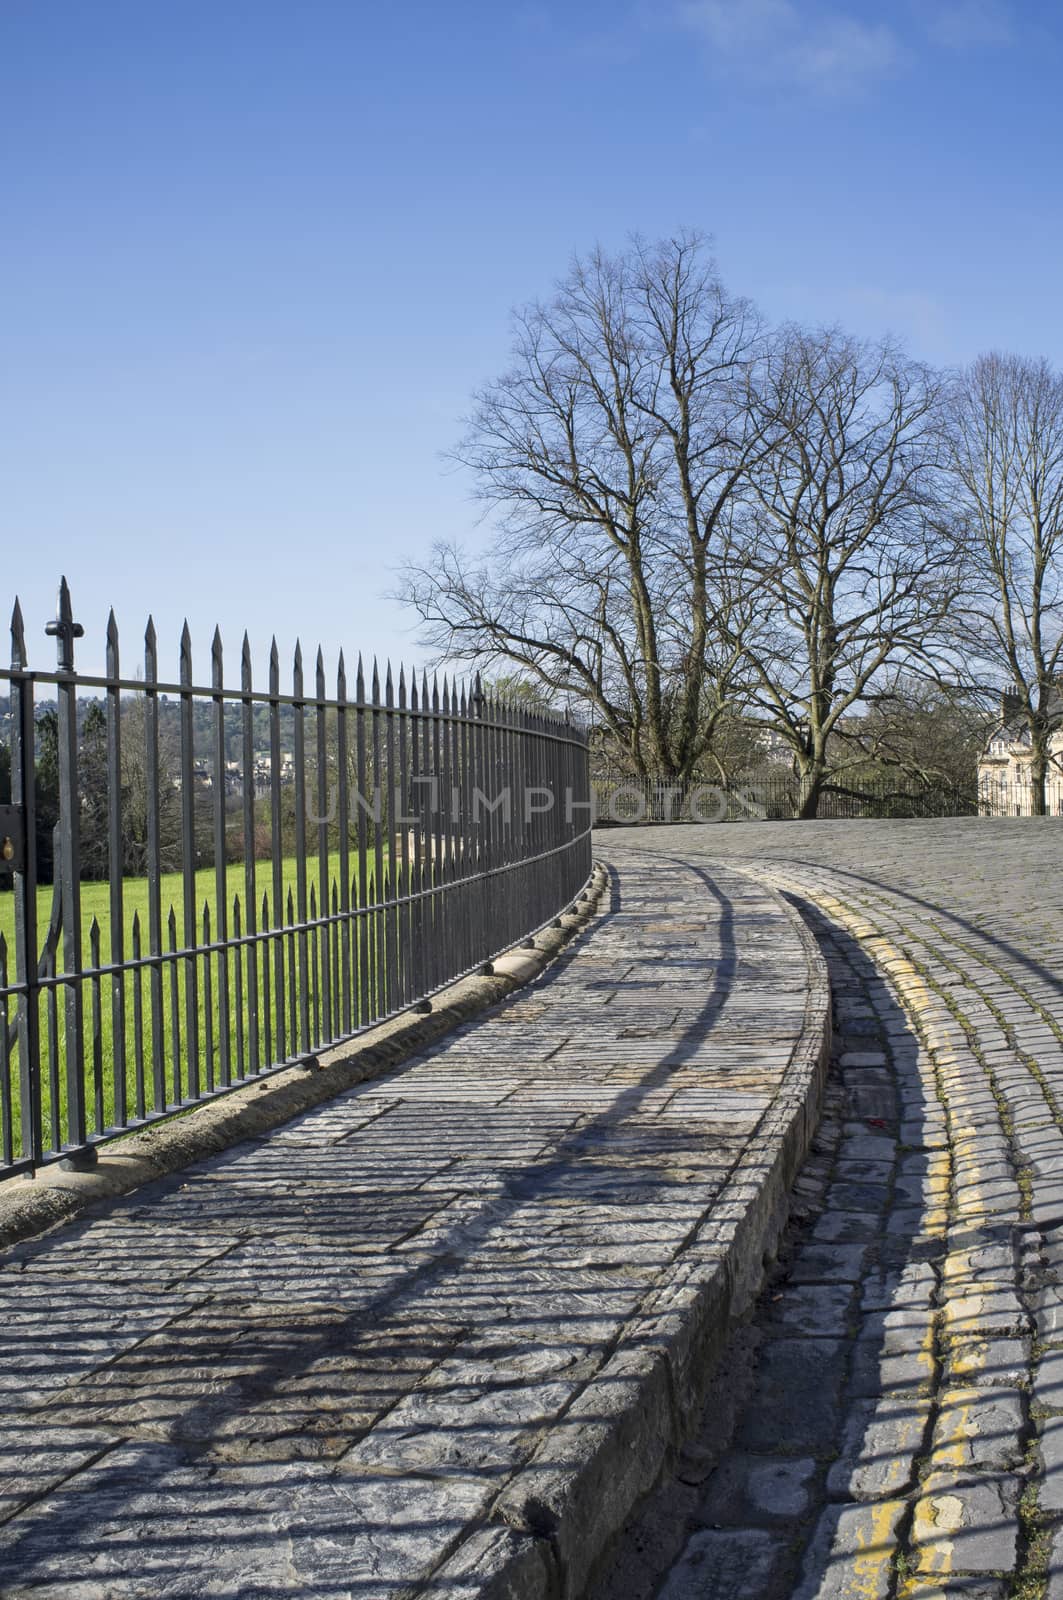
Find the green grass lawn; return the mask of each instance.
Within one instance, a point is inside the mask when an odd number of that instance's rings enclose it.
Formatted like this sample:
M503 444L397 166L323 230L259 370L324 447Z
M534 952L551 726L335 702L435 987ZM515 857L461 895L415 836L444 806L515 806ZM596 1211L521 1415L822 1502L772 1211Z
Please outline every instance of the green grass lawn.
M396 916L373 913L303 932L283 931L223 952L203 950L171 960L170 909L174 911L177 950L185 949L182 876L176 872L161 877L162 961L147 961L138 971L81 980L84 1121L89 1134L180 1104L206 1091L338 1038L387 1011L386 953L401 942ZM41 1118L45 1150L72 1142L65 1009L71 985L42 990L38 1010L41 1037ZM0 1041L0 1159L17 1161L22 1153L18 1045L9 1053ZM93 921L98 925L99 962L105 967L111 960L110 885L81 883L82 968L93 965ZM148 879L128 878L123 881L124 960L134 958L134 925L139 922L141 958L150 956ZM208 908L212 940L218 940L220 925L214 870L210 867L196 874L196 945L203 943L203 906ZM225 886L227 938L237 931L233 900L238 900L240 932L248 934L244 864L236 863L227 868ZM0 933L6 942L8 982L14 981L14 896L0 894ZM270 925L274 929L272 862L256 863L256 927L262 931L262 893L268 893ZM286 916L289 888L298 922L297 861L293 856L282 863L282 909ZM38 894L39 941L43 944L51 913L51 886ZM321 918L319 865L315 856L307 861L308 911L312 885ZM328 899L339 898L339 853L329 856ZM10 1002L0 1025L14 1019L16 1002ZM56 968L64 970L61 934ZM366 899L377 899L371 874Z
M82 881L80 887L83 939L87 957L90 927L94 918L99 922L103 961L110 961L110 883ZM148 877L128 877L123 880L124 937L128 956L135 916L139 917L146 949L149 908ZM164 949L167 941L166 924L171 907L176 915L179 946L183 946L184 878L179 871L161 875L160 882ZM194 881L198 940L201 936L203 908L208 908L214 933L218 926L216 880L213 866L197 870ZM234 898L245 902L245 866L237 861L226 868L226 907L230 923ZM14 895L5 892L0 895L0 933L6 940L10 959L14 954ZM256 862L256 909L260 911L263 892L273 899L273 865L269 860ZM53 900L52 885L39 887L37 897L38 923L42 941L47 929ZM282 860L282 900L286 902L289 890L296 899L298 871L296 856ZM314 887L320 899L320 878L316 856L307 860L307 884ZM339 885L339 854L336 850L329 855L329 883ZM382 855L387 868L387 850ZM352 873L356 859L352 851Z

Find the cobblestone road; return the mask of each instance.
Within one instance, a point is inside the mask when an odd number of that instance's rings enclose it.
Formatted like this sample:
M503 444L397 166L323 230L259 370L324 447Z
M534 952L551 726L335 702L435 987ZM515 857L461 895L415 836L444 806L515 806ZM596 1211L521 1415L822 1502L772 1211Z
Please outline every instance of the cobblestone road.
M716 1600L968 1596L972 1600L1063 1596L1063 821L795 824L628 830L602 836L605 854L741 866L798 898L829 960L836 1000L836 1048L824 1123L797 1189L783 1257L751 1325L736 1338L698 1440L626 1535L593 1600ZM730 1446L719 1456L720 1437L733 1426Z
M736 1270L733 1238L764 1191L774 1117L807 1133L805 1110L817 1086L827 998L824 971L804 928L775 894L735 873L634 859L590 934L527 988L408 1064L257 1139L9 1252L0 1263L0 1593L43 1600L168 1600L187 1597L466 1600L487 1591L495 1560L519 1554L523 1586L504 1593L573 1593L602 1523L609 1533L657 1471L681 1386L660 1353L699 1294L726 1316ZM598 1450L607 1467L580 1503L580 1475ZM648 1372L654 1411L637 1416ZM777 1183L782 1201L797 1155ZM631 1446L648 1436L659 1455Z

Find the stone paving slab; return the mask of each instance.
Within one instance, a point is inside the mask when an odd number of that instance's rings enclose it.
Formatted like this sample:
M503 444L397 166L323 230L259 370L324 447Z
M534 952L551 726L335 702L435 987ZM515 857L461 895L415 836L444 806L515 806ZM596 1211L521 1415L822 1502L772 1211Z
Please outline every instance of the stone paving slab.
M750 1301L785 1214L785 1196L815 1127L829 1014L825 970L805 927L775 891L736 873L637 861L613 876L611 903L584 937L531 986L409 1061L268 1133L140 1189L0 1257L0 1592L11 1598L234 1597L573 1596L638 1497L652 1484L701 1398L731 1318ZM848 1285L825 1292L831 1314L851 1293Z
M743 1600L750 1591L723 1552L745 1548L761 1564L755 1588L762 1600L883 1596L885 1600L1063 1598L1063 872L1063 820L830 823L624 830L623 856L688 862L712 873L734 865L790 894L816 932L831 974L836 1035L824 1118L794 1192L782 1259L751 1322L722 1364L744 1383L730 1433L710 1410L701 1417L693 1448L706 1463L694 1484L683 1470L657 1488L587 1592L587 1600L646 1600L661 1593L698 1594L696 1571L710 1574L705 1593ZM730 1487L753 1464L800 1467L805 1503L788 1510ZM842 1294L860 1287L858 1312L842 1311Z

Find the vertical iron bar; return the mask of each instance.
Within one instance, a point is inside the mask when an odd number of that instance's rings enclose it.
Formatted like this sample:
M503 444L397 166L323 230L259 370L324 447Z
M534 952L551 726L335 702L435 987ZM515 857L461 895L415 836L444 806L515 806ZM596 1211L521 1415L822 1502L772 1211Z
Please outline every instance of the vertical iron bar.
M332 1015L334 1032L329 1039L334 1039L340 1036L341 1021L340 1000L341 989L340 978L340 920L338 886L334 876L331 883L330 924L332 930L330 943L331 949L331 972L329 980L333 996L333 1010Z
M459 703L459 721L457 725L460 799L458 830L463 883L459 893L461 923L459 972L471 966L474 937L472 922L472 875L475 869L476 830L471 811L471 728L469 720L469 701L466 684L462 682Z
M171 1056L173 1087L172 1092L174 1104L181 1104L185 1097L182 1067L180 1002L179 991L179 963L177 958L178 944L177 926L175 909L171 903L167 920L169 963L169 978L171 1025Z
M350 829L347 709L347 688L344 657L341 649L337 668L337 763L338 813L339 941L341 948L340 968L341 979L342 1035L350 1035L353 1026L352 981Z
M219 948L217 954L218 1078L221 1086L228 1086L231 1081L230 1006L228 952L228 903L226 824L226 750L223 681L223 647L220 632L216 627L212 642L212 697L214 709L213 812L216 938Z
M392 669L389 661L386 665L385 686L385 745L386 785L381 790L387 810L388 861L387 874L389 885L385 892L385 901L398 900L401 893L401 880L397 857L397 826L395 818L396 770L394 695ZM401 923L400 908L398 904L385 913L388 1011L397 1011L403 1003L401 988L401 964L399 944Z
M422 719L422 773L428 776L429 784L420 786L427 791L428 809L423 828L424 847L422 867L425 881L422 886L430 892L422 898L422 944L424 952L424 985L426 993L435 990L436 940L435 927L437 894L435 888L439 859L439 814L440 800L438 722L438 693L436 689L430 700L426 671L422 673L421 700Z
M451 770L453 847L458 881L458 885L451 897L451 967L460 972L468 965L467 946L467 887L464 881L468 869L466 837L468 818L465 802L466 754L465 694L464 683L459 687L457 679L452 681L452 766Z
M438 766L440 791L440 854L438 869L440 887L436 899L435 943L438 957L437 984L443 981L451 946L450 894L447 887L452 877L452 771L450 757L450 701L447 676L443 677L438 726L441 756Z
M295 844L297 883L299 978L299 1052L305 1055L310 1052L310 1036L307 907L306 772L305 741L305 711L303 669L301 646L297 639L293 664L295 792Z
M387 942L386 913L379 909L383 891L383 813L385 781L381 760L381 729L380 686L377 662L374 657L372 680L372 728L371 739L375 810L374 823L374 898L377 909L374 916L374 975L375 1017L386 1015L389 1005L386 982Z
M210 948L212 940L209 902L205 899L202 914L203 978L204 1054L206 1088L208 1093L213 1091L215 1086L215 1049L212 969L213 957Z
M280 690L279 654L275 637L271 641L269 672L270 774L272 861L272 926L278 930L283 928L284 911L283 882L283 835L281 805L281 789ZM279 1062L287 1059L285 1004L284 943L279 933L273 940L275 1002L276 1006L276 1051Z
M543 758L543 743L537 736L540 721L538 712L532 711L529 715L529 732L534 764L534 780L536 788L540 790L545 788L546 773ZM543 797L540 793L535 819L535 827L533 843L533 851L536 856L545 848L547 821ZM538 922L538 897L532 907L534 920Z
M360 983L360 952L364 943L362 914L358 908L358 895L357 864L355 864L350 885L350 902L352 909L350 914L352 971L352 1031L359 1027Z
M381 1007L381 1014L386 1015L398 1009L395 994L395 935L393 911L385 909L381 914L383 929L382 959L384 964L382 990L384 998ZM378 886L378 897L382 906L387 907L396 895L392 875L393 851L389 850L384 870L382 885Z
M137 909L133 915L132 930L133 991L134 999L134 1065L136 1117L144 1119L146 1109L144 1055L143 1005L142 983L143 971L142 963L140 917Z
M516 865L521 856L523 779L519 764L513 721L512 707L508 701L503 701L500 706L502 757L505 768L507 781L511 786L511 817L504 834L503 859L507 866L504 882L503 936L498 943L508 943L512 917L510 907L515 877L519 880L519 869Z
M459 823L463 886L459 892L461 911L461 947L458 971L466 970L472 963L475 938L473 923L473 875L476 870L475 854L478 840L478 832L472 813L472 760L473 750L469 700L465 683L462 683L460 698L459 745L461 804Z
M244 1034L245 1017L244 996L244 961L241 926L241 902L238 894L234 894L232 912L235 989L235 1006L234 1010L236 1057L236 1080L241 1081L246 1075L245 1039Z
M62 1146L61 1097L59 1051L58 995L55 983L57 968L55 947L48 944L44 978L50 981L47 990L47 1015L49 1086L49 1116L51 1128L51 1149L57 1152Z
M477 878L474 908L477 949L476 960L484 959L492 953L489 901L490 883L486 875L490 856L494 817L491 809L495 798L490 780L488 731L485 724L486 701L479 673L474 678L470 707L472 721L474 800L478 792L482 796L477 813Z
M260 926L262 935L261 952L262 968L261 979L262 985L261 994L264 1029L264 1061L271 1064L284 1056L275 1058L273 1052L273 1036L274 1030L271 985L271 951L272 935L268 893L264 891L262 897Z
M149 976L153 1092L155 1111L162 1111L166 1106L162 954L161 862L158 703L156 685L158 681L156 636L153 620L149 617L145 638L145 683L144 722L147 841Z
M365 918L365 934L370 958L368 1016L369 1021L376 1020L380 1013L377 981L378 973L378 905L379 897L377 881L370 857L368 880L368 906Z
M364 675L362 659L359 654L356 679L356 703L357 831L358 887L357 901L359 912L356 928L359 981L358 1025L365 1028L370 1018L370 971L371 927L368 906L368 847L366 810L367 788L366 716Z
M93 971L91 982L91 1043L93 1094L94 1132L98 1135L103 1133L106 1124L104 1096L102 1048L101 981L98 974L101 963L101 936L98 920L94 915L89 929L90 945L90 965Z
M498 842L504 822L505 802L502 798L501 810L489 809L485 819L485 853L481 871L485 874L481 890L481 911L484 927L484 955L489 958L497 948L496 933L497 909L496 890L502 888L497 878L485 876L497 866ZM477 677L477 689L481 716L482 783L492 809L500 803L501 780L496 761L496 730L493 697L485 694Z
M21 1158L38 1165L43 1149L41 1102L40 1002L37 980L38 959L34 685L28 672L23 618L20 605L16 598L11 619L12 705L11 775L13 804L22 807L25 836L25 858L22 870L13 874L15 926L15 978L27 987L17 1003Z
M200 1091L198 996L198 971L195 953L197 927L196 898L197 853L195 831L196 788L194 738L194 710L191 690L193 679L190 631L185 620L180 643L180 772L182 819L183 940L187 954L184 962L185 984L185 1029L187 1060L187 1084L189 1098L198 1099Z
M506 828L509 824L509 809L512 805L512 794L508 794L511 778L503 756L503 730L499 716L498 696L492 690L487 703L487 713L490 720L490 733L488 737L488 767L496 799L506 791L506 797L491 826L491 869L502 866L506 855ZM486 897L491 914L491 952L501 949L506 897L506 872L500 872L492 880Z
M397 919L401 1002L405 1007L414 997L412 970L412 943L410 855L409 792L409 748L410 728L404 667L400 666L398 689L398 736L399 768L398 775L392 774L396 816L395 825L400 831L400 863L396 871L400 901Z
M121 708L119 642L117 623L112 609L109 615L106 635L107 775L109 897L109 939L110 963L114 969L111 980L112 1056L115 1125L122 1126L127 1122L126 992L124 905L124 845L122 819Z
M317 902L316 887L312 882L309 889L310 955L311 991L312 998L311 1011L311 1046L316 1049L321 1041L321 1026L319 948L319 935L320 927Z
M418 781L421 775L421 721L416 670L411 673L410 692L410 797L409 814L416 818L412 830L412 855L410 889L411 898L410 929L410 964L412 991L418 1001L427 993L424 963L423 934L423 903L420 892L423 886L423 787Z
M290 1054L294 1056L297 1052L297 1041L299 1036L297 1026L297 978L295 941L297 936L290 930L287 936L288 958L289 1034ZM295 918L292 890L289 885L287 896L287 929L292 930Z
M329 815L331 803L328 781L328 768L325 671L322 651L319 646L316 659L315 696L317 791L318 901L321 919L320 946L322 973L321 993L323 1005L323 1026L326 1039L332 1040L331 951L330 929L327 922L329 903ZM318 1041L322 1040L314 1024Z
M421 794L421 871L422 875L421 928L423 987L427 993L433 989L434 961L433 957L434 879L436 867L435 841L439 788L438 771L433 754L433 735L435 725L428 686L427 673L423 671L420 696Z
M253 688L250 643L245 631L242 646L241 665L244 865L244 922L247 935L252 939L256 931L257 895L255 849L254 705L251 698ZM255 946L251 944L247 966L247 1019L248 1065L250 1073L255 1074L261 1066L259 1032L258 973ZM238 1012L238 1027L242 1027L242 1012Z
M515 702L510 708L511 741L519 787L519 816L514 844L514 861L523 863L529 855L529 840L528 791L530 780L530 773L523 722L524 713ZM512 894L509 907L510 930L516 933ZM525 871L521 868L517 879L523 891L525 880Z

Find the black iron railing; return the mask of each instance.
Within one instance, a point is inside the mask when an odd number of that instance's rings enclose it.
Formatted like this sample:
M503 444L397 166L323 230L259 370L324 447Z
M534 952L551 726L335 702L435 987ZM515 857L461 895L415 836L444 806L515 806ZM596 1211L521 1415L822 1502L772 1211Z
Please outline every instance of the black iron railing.
M601 825L627 825L667 822L710 823L732 821L796 819L802 812L801 781L787 772L768 771L721 781L708 777L669 782L631 778L615 773L597 773L592 780L596 820ZM977 793L973 778L968 792L899 775L843 778L829 783L819 793L816 810L818 819L951 817L984 814L995 809Z
M1033 814L1033 798L1028 769L1020 768L1011 776L983 776L979 783L979 805L985 813L1000 816L1029 816ZM1046 780L1044 797L1045 813L1051 816L1063 817L1063 778L1053 774Z
M62 1157L90 1160L95 1145L353 1037L375 1023L411 1007L429 1008L432 994L549 922L576 896L590 874L590 805L585 734L565 718L508 704L473 687L372 671L367 689L360 660L350 697L342 654L331 696L320 650L310 687L296 646L290 692L283 692L275 642L266 690L255 689L246 635L237 685L224 681L222 639L214 633L209 684L195 683L188 628L182 636L176 682L161 679L154 626L147 624L142 677L122 676L114 613L108 623L103 677L75 673L74 641L82 635L64 579L55 623L56 670L31 670L20 607L13 613L9 708L0 737L10 757L10 796L0 795L0 892L0 1177Z

